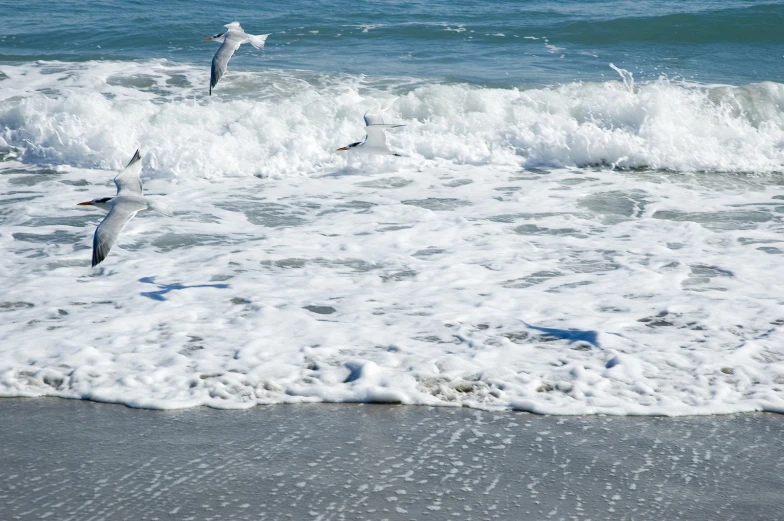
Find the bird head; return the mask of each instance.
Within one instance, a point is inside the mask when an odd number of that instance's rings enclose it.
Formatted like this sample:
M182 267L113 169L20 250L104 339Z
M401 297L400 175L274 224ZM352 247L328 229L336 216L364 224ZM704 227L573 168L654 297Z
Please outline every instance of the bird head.
M95 206L105 210L109 210L111 206L110 203L114 198L112 197L105 197L101 198L96 198L89 201L81 202L76 205L89 206Z
M220 33L213 36L204 37L202 41L212 41L223 42L225 37L225 33Z
M355 142L343 147L337 149L336 151L347 151L361 144L363 142Z

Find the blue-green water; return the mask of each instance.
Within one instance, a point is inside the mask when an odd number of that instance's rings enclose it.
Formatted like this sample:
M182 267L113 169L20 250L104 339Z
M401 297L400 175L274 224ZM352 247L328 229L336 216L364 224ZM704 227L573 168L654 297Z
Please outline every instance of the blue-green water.
M784 3L747 0L686 2L669 0L611 1L438 1L372 2L299 0L283 2L180 0L163 2L143 0L89 2L59 1L0 2L0 63L40 60L82 61L87 60L141 60L164 58L176 63L209 64L215 45L200 40L221 30L223 24L237 19L252 34L272 33L262 56L240 51L231 65L234 70L268 68L386 76L407 76L501 87L547 85L581 80L598 81L615 74L607 68L608 61L633 72L638 80L654 79L662 75L705 83L741 84L764 81L784 81Z

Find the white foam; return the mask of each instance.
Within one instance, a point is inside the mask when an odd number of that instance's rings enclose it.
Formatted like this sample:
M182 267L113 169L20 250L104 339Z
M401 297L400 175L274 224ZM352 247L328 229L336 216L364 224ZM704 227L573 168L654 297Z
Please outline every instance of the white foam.
M361 115L369 108L400 98L389 115L407 126L389 140L416 160L445 160L453 163L536 166L581 166L601 164L632 168L646 167L682 171L776 172L784 169L784 84L769 83L744 86L693 86L662 81L640 85L631 93L619 82L569 84L547 89L491 89L457 85L372 84L360 77L322 77L300 73L234 71L213 97L207 96L205 70L163 62L129 63L98 63L78 64L44 63L32 66L4 66L3 99L0 103L1 139L20 150L23 162L117 168L129 150L141 145L160 174L191 177L303 175L347 166L346 159L333 150L363 137Z
M546 49L548 53L555 54L561 53L561 52L565 51L565 48L549 44L545 44L545 49Z
M781 85L693 87L662 82L638 85L633 95L619 81L523 91L434 85L387 90L366 80L236 72L212 99L203 94L202 70L160 62L155 64L5 67L0 135L18 156L1 162L0 189L0 396L59 396L117 402L139 407L249 407L256 404L307 401L368 401L519 409L556 414L708 414L758 410L784 412L784 319L780 291L771 281L784 253L778 174L765 175L781 166ZM146 193L174 208L175 217L139 216L131 221L99 272L89 275L91 235L103 215L74 205L81 200L114 193L111 179L137 145L142 147ZM350 159L331 150L360 137L364 108L389 105L389 117L408 125L388 138L410 157ZM599 162L712 172L693 174L568 167L537 169L542 165L592 165Z

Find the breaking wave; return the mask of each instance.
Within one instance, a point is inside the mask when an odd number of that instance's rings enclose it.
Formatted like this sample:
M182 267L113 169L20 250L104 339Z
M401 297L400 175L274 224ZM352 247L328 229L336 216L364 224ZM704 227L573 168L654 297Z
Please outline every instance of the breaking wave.
M519 165L523 167L607 165L618 168L649 168L675 171L774 172L784 171L784 84L769 82L739 86L699 85L662 79L632 87L616 80L599 83L571 83L539 89L494 89L466 85L429 83L416 79L390 80L286 71L234 72L222 82L216 96L207 96L207 69L161 61L139 62L45 62L0 67L0 144L23 162L36 165L62 165L118 169L136 146L141 147L153 172L162 176L292 176L339 170L352 160L334 149L363 137L362 116L365 110L388 106L387 119L407 126L389 133L388 140L404 162L447 162L478 165Z

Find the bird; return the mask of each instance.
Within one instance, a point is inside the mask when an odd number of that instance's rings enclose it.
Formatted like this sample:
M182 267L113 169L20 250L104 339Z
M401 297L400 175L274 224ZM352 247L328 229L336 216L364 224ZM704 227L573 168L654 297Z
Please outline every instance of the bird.
M220 47L213 58L212 62L209 93L211 94L213 89L226 71L229 60L237 49L244 43L249 43L257 49L263 49L266 40L269 34L259 35L251 35L246 33L241 27L237 21L224 25L228 30L210 37L206 37L201 41L216 41L222 43Z
M337 151L359 151L371 154L400 156L400 154L395 153L390 150L386 143L385 131L388 129L401 127L406 125L398 124L385 124L382 116L366 112L364 116L366 136L362 141L352 143L346 146L337 149Z
M150 210L166 216L172 216L170 209L162 203L148 200L142 196L142 184L140 176L142 166L140 153L138 148L129 163L114 179L117 190L117 194L113 197L102 197L79 203L80 206L95 206L109 213L97 227L93 238L92 267L94 267L103 261L117 241L120 232L127 222L139 212Z

